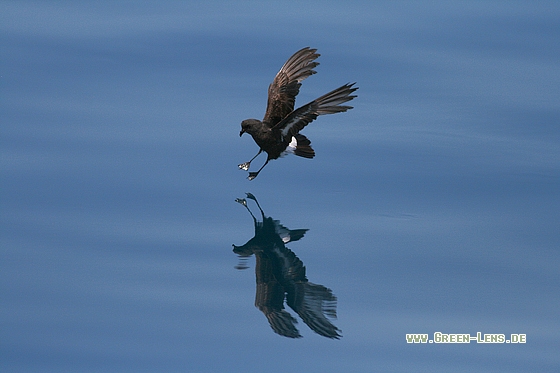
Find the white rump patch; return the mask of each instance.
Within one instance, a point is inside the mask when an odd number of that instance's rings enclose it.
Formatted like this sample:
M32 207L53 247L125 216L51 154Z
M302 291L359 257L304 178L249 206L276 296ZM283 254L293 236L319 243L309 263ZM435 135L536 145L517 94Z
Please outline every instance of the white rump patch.
M293 135L291 141L285 150L281 153L280 157L282 157L289 154L294 154L295 151L297 147L297 141L295 137Z
M276 234L281 238L284 243L288 243L291 241L290 232L289 230L281 225L279 221L275 220L274 221Z

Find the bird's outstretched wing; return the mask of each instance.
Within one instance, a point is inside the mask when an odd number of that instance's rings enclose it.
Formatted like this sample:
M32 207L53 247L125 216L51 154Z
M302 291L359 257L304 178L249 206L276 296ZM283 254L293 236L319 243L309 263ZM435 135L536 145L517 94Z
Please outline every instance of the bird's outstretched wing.
M296 326L297 320L288 312L284 308L285 292L284 281L277 275L284 270L278 267L278 261L284 259L284 255L276 255L276 253L281 253L285 250L289 250L289 254L295 255L281 243L277 237L278 242L272 244L264 250L255 252L256 260L256 286L255 305L266 317L270 325L274 332L280 335L291 338L300 338L301 336ZM273 221L270 217L268 221Z
M350 106L340 105L353 99L357 95L350 95L359 88L357 87L353 88L354 83L348 83L328 93L305 105L292 112L275 126L281 133L285 140L290 141L291 137L295 135L308 124L317 118L318 115L332 114L346 111L353 108Z
M290 313L282 309L283 310L272 310L269 312L264 312L270 325L274 332L280 335L290 338L301 338L301 335L296 327L297 321Z
M300 338L301 336L296 326L297 320L288 312L284 308L285 290L281 284L275 279L270 265L270 261L261 255L261 261L257 263L260 274L257 279L257 286L255 300L255 305L266 317L270 325L274 332L280 335L291 338Z
M290 57L282 67L270 85L268 91L268 98L267 109L263 121L268 127L273 127L285 117L294 110L295 98L299 92L302 81L311 75L317 73L312 69L320 64L313 61L320 56L315 49L305 47Z
M289 307L293 309L312 330L321 335L330 338L337 339L341 337L340 331L328 318L336 319L336 313L337 299L334 295L331 290L322 285L314 284L308 281L304 264L290 249L283 245L274 245L270 253L269 257L273 262L277 263L275 279L281 284L286 292L286 300ZM285 322L281 324L277 321L277 325L284 325L282 329L287 334L291 323L287 323L288 319L282 318ZM280 334L275 328L269 316L267 316L271 325L276 332Z
M328 318L336 319L336 312L337 298L333 295L331 290L322 285L314 284L310 282L297 282L287 295L287 303L302 319L314 332L323 336L334 339L339 339L341 336L340 331Z

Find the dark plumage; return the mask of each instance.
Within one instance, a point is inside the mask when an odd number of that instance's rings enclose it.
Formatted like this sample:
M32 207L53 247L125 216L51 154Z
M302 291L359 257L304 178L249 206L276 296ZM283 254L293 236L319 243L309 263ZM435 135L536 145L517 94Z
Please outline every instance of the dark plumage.
M299 229L291 230L282 225L279 221L265 215L258 202L252 194L247 193L247 198L254 200L258 207L263 221L258 221L249 208L246 199L235 200L245 206L253 218L255 230L255 236L245 244L240 246L233 245L233 251L242 258L246 258L252 255L256 256L256 287L255 306L264 314L275 333L290 338L300 338L301 336L296 326L297 321L284 306L284 302L300 316L303 321L316 333L328 338L337 339L341 337L340 330L328 319L336 319L337 298L330 289L322 285L310 282L307 278L305 265L285 244L296 241L304 237L308 229ZM246 269L244 265L238 269Z
M267 154L267 160L258 171L249 173L249 180L253 180L270 160L276 159L287 153L291 153L306 158L313 158L315 153L311 146L311 142L303 135L299 133L305 126L314 120L320 115L344 112L353 107L340 105L357 97L351 94L358 89L351 84L346 84L295 110L295 98L299 92L302 81L316 72L312 69L320 63L313 61L320 56L315 50L307 47L295 53L282 67L269 87L267 109L263 120L249 119L242 121L240 136L244 133L249 133L260 148L258 153L249 161L238 165L241 170L248 170L252 161L264 150Z

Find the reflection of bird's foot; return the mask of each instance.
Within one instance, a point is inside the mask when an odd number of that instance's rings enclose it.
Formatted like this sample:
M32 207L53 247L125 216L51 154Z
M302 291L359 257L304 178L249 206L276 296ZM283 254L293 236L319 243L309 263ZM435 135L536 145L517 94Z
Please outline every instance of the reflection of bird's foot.
M256 178L258 174L258 172L249 172L248 180L252 180Z
M256 201L256 197L251 193L246 193L247 198L251 199Z
M236 202L241 204L245 206L247 206L247 203L245 199L241 198L236 198L235 201Z
M242 170L246 171L248 170L250 166L250 162L244 162L246 163L239 164L238 167Z

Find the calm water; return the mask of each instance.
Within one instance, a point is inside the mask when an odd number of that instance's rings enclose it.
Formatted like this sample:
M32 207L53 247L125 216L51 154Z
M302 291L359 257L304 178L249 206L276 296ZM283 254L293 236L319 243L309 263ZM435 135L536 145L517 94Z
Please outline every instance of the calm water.
M7 372L284 372L294 368L307 372L438 371L557 371L560 366L560 294L560 104L560 5L556 2L342 2L234 2L56 2L3 1L0 7L1 164L0 369ZM307 229L305 236L284 245L306 266L306 279L331 290L336 299L338 319L330 321L343 335L339 340L319 336L287 305L303 338L293 339L274 334L264 314L255 307L255 255L241 261L232 250L255 236L254 220L236 198L245 198L248 191L257 198L265 214L290 229ZM258 151L250 136L238 137L241 119L263 117L267 86L288 56L305 45L319 49L318 73L304 82L296 106L345 83L356 81L360 89L350 112L320 118L305 129L318 155L312 161L292 156L271 162L254 182L236 167ZM526 344L406 344L406 333L470 333L527 334ZM262 219L254 201L247 200L253 214Z

